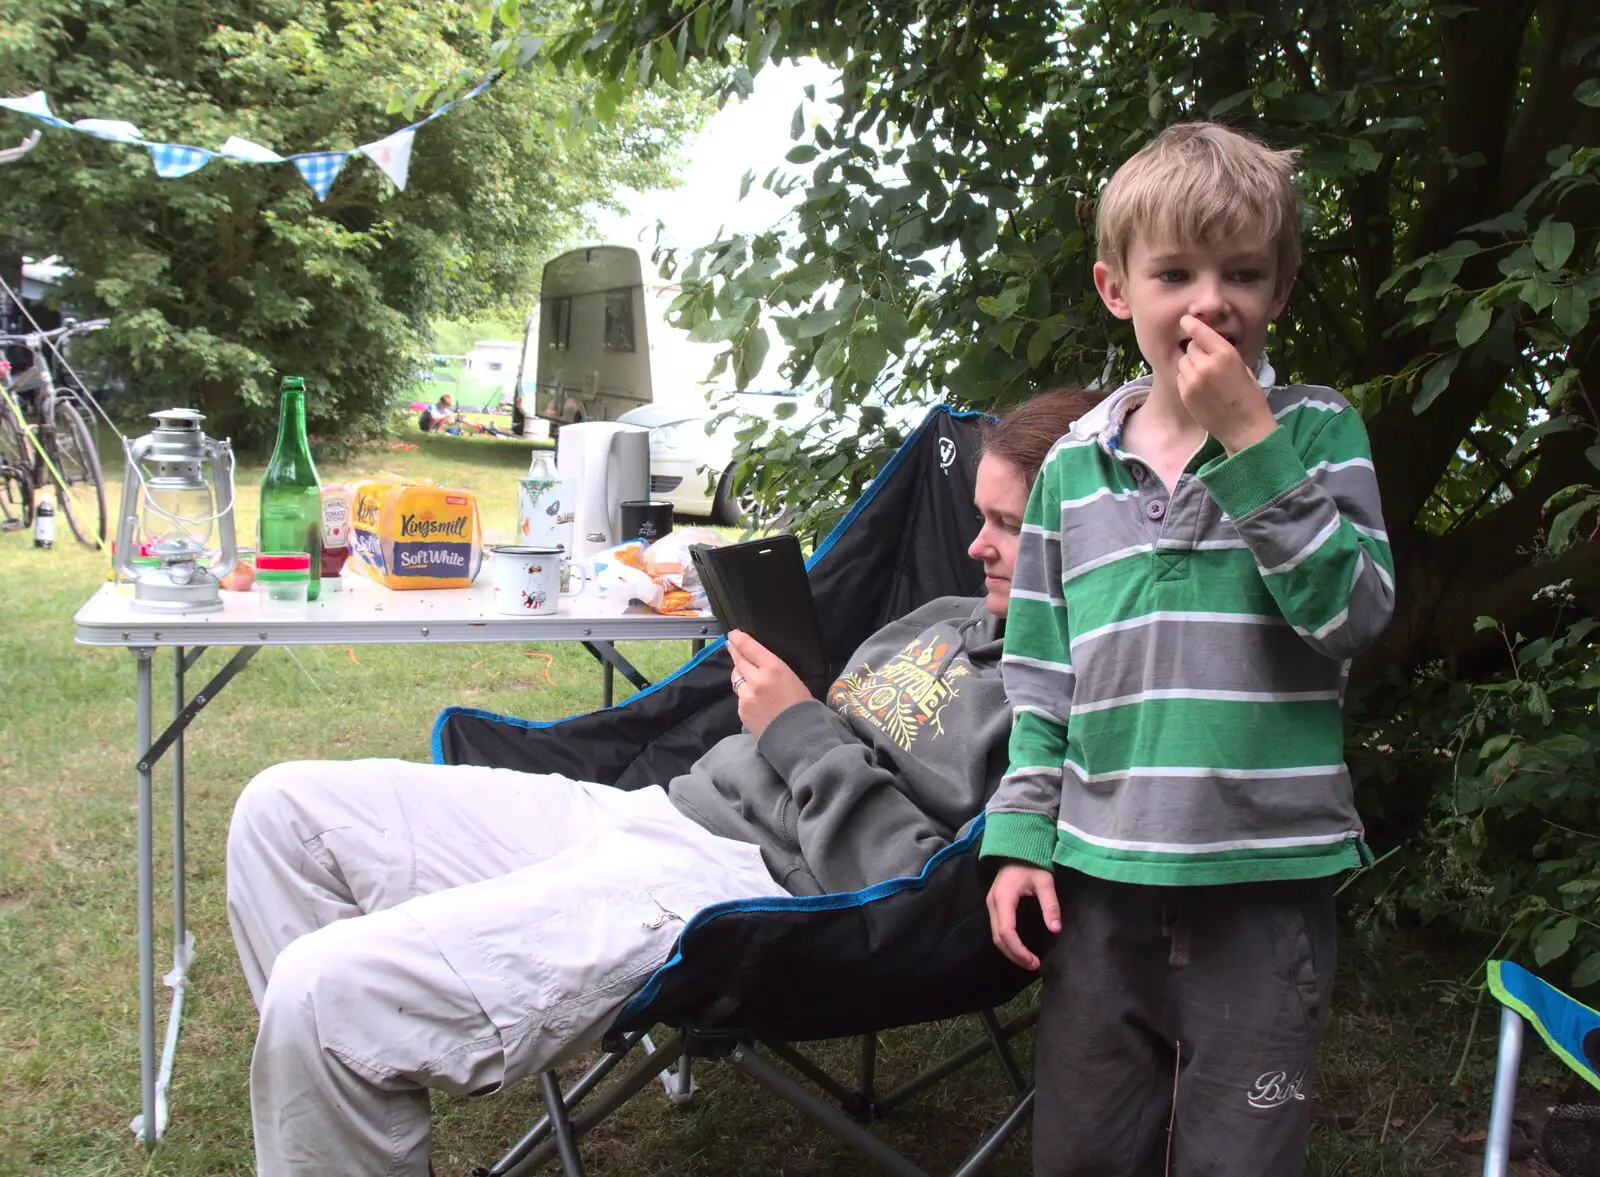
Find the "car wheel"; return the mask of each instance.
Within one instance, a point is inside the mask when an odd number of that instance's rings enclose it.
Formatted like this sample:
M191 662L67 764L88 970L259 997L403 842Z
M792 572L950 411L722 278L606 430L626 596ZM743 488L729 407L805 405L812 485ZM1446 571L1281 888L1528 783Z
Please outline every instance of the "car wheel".
M774 514L762 514L753 494L748 491L736 494L733 488L738 464L732 463L723 473L719 480L713 500L712 515L713 521L724 526L741 526L762 529L782 527L789 516L786 509Z

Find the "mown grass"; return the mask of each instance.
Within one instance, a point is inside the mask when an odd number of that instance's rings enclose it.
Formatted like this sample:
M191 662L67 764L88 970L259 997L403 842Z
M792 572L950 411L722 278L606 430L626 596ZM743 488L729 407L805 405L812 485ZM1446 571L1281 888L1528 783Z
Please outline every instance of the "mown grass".
M0 914L0 1177L149 1173L202 1177L253 1172L246 1088L255 1016L232 953L223 904L223 847L229 812L242 785L260 768L287 758L381 755L426 759L429 726L438 707L454 701L546 719L598 706L599 669L579 646L526 644L268 649L201 714L188 740L188 911L198 945L174 1084L172 1124L160 1148L147 1159L126 1127L138 1104L132 659L126 652L74 645L71 615L105 577L107 559L63 541L52 551L35 551L24 534L0 535ZM1474 1173L1481 1160L1454 1147L1458 1132L1481 1127L1487 1101L1493 1017L1484 1017L1460 1087L1448 1085L1465 1040L1466 1012L1440 1004L1432 981L1462 962L1419 942L1387 961L1381 990L1362 985L1367 974L1347 963L1324 1053L1310 1173L1326 1175ZM584 1142L589 1172L607 1175L866 1174L871 1168L790 1109L748 1085L724 1065L701 1064L695 1073L703 1095L688 1112L678 1112L655 1086ZM527 443L416 435L322 468L326 482L385 469L477 489L488 536L509 535L514 522L515 476L526 466ZM999 1069L986 1062L892 1115L880 1129L931 1171L948 1171L1006 1101ZM489 1099L437 1101L437 1171L457 1175L498 1155L539 1113L532 1084ZM972 1029L943 1026L888 1033L879 1054L885 1089ZM169 931L166 765L157 773L158 946ZM624 653L654 678L687 654L685 642L625 644ZM240 467L240 536L253 535L257 465ZM1010 1145L990 1172L1017 1177L1029 1170L1025 1133ZM157 662L157 707L169 696L170 658ZM223 660L214 650L190 676L191 691ZM849 1044L831 1044L822 1051L850 1075Z

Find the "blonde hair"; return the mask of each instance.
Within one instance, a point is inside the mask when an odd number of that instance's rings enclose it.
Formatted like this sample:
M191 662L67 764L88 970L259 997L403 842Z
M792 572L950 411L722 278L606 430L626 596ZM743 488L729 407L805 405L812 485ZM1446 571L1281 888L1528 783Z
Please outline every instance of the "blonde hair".
M1193 122L1169 126L1120 166L1099 197L1096 228L1098 256L1118 278L1126 278L1128 254L1138 233L1154 248L1197 242L1213 246L1247 235L1270 241L1275 250L1279 288L1294 277L1301 261L1298 228L1299 199L1293 180L1296 150L1275 151L1251 137L1210 122Z

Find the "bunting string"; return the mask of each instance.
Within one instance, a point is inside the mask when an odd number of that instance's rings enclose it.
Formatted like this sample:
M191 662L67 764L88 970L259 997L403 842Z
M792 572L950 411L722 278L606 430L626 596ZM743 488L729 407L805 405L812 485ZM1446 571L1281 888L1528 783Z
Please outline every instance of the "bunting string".
M135 124L123 120L90 118L67 121L54 114L43 90L16 98L0 98L0 108L29 117L55 128L83 133L99 139L148 148L157 175L169 179L190 175L216 159L255 164L292 163L319 201L324 200L342 169L352 156L364 156L377 166L401 191L406 188L415 132L454 107L481 94L499 79L498 71L462 95L415 122L376 141L345 151L321 151L282 155L265 146L237 136L232 136L217 150L147 139Z

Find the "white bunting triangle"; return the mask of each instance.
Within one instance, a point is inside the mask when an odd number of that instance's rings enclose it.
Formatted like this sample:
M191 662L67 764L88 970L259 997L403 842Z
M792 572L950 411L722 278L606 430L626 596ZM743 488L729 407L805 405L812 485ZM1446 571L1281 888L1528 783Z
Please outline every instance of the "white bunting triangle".
M365 155L373 161L401 191L405 189L408 177L409 165L415 134L414 130L407 128L375 142L357 148L354 153Z

